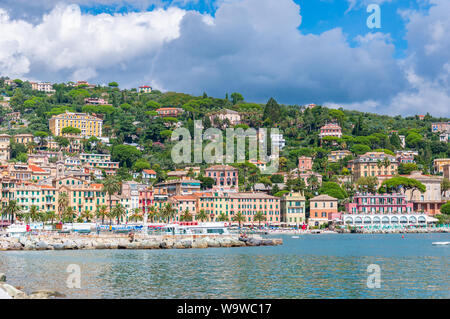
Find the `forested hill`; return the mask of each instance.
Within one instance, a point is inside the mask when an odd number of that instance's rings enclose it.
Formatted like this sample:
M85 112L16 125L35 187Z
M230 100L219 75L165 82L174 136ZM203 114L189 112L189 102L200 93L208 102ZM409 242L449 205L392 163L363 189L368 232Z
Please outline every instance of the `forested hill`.
M54 115L67 111L92 113L104 118L103 135L111 138L111 146L92 142L95 138L85 141L85 151L98 152L111 152L114 159L119 159L125 170L130 168L137 161L146 162L150 168L157 164L165 169L175 168L170 158L170 151L172 144L169 139L174 128L181 125L193 130L193 120L203 120L204 129L212 126L209 115L225 108L239 112L242 122L241 127L278 127L286 138L286 146L281 153L283 168L287 169L296 167L297 158L301 155L314 155L314 169L319 172L334 170L340 174L345 167L345 163L330 168L326 161L327 155L331 150L348 149L356 155L372 150L382 149L389 153L402 149L399 134L406 137L406 149L416 150L420 153L416 160L418 167L426 173L430 172L433 158L450 157L449 143L439 142L439 134L431 133L431 122L447 122L450 118L437 118L427 113L422 119L418 115L409 117L391 116L317 106L312 108L296 105L282 105L271 99L265 104L253 103L238 93L226 94L223 98L211 97L205 93L201 96L172 92L163 93L154 89L151 93L139 93L135 90L121 90L116 82L112 82L107 86L88 87L87 85L75 86L71 83L53 85L55 92L51 94L32 90L30 83L15 79L9 86L5 82L5 78L0 78L0 100L9 100L10 110L4 102L0 112L3 133L11 134L28 133L44 137L51 134L49 130L49 119ZM343 138L328 138L321 142L318 136L320 127L330 122L337 122L343 129ZM142 149L124 162L116 148L124 144L138 144ZM176 118L171 117L159 118L156 110L162 107L174 107L181 108L185 111ZM85 105L85 98L101 98L107 101L108 105ZM12 121L6 116L12 112L20 112L20 119ZM22 151L13 149L12 160ZM215 123L220 127L226 127L227 123Z

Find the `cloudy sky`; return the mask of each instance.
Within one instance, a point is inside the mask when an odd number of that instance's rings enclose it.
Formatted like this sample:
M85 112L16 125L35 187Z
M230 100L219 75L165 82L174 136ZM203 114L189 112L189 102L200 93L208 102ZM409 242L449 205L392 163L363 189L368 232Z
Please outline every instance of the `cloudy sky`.
M150 0L74 0L68 1L46 0L0 0L0 75L16 78L56 82L83 80L101 84L116 80L123 89L149 84L158 89L224 97L226 93L241 92L247 101L266 102L271 96L281 103L298 104L314 103L393 115L410 115L428 113L438 116L450 116L450 0ZM366 22L368 17L367 6L372 3L379 3L381 10L381 29L368 29Z

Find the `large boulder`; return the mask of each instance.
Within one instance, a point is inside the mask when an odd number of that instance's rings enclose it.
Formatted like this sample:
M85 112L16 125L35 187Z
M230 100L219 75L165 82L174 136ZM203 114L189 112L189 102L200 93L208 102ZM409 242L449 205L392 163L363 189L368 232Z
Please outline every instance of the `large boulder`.
M130 249L141 249L141 243L139 242L133 242L129 243L129 244L127 248Z
M32 292L29 296L30 299L47 299L51 297L57 297L61 298L66 296L65 295L56 291L46 290L37 290L39 291Z
M48 248L48 244L44 241L39 241L36 245L36 249L39 250L46 250Z
M154 240L143 240L140 244L141 248L144 249L159 249L160 247L160 243Z
M23 299L27 297L27 295L22 291L8 284L2 284L1 286L0 284L0 289L2 289L10 296L14 299Z
M64 249L75 249L76 245L72 240L67 240L63 243Z
M220 247L220 242L217 240L213 238L208 238L207 241L208 247L214 248L219 247Z
M64 250L64 245L61 243L54 243L52 246L54 250Z
M192 248L199 248L203 249L204 248L208 248L208 242L205 240L201 239L197 239L192 242Z

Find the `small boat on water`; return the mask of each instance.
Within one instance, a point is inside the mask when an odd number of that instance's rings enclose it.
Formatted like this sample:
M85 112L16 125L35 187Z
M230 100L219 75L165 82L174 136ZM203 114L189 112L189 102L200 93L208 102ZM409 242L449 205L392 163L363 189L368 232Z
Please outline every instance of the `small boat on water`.
M300 237L298 236L293 236L290 238L298 239Z
M433 242L432 245L449 245L450 243L450 242Z

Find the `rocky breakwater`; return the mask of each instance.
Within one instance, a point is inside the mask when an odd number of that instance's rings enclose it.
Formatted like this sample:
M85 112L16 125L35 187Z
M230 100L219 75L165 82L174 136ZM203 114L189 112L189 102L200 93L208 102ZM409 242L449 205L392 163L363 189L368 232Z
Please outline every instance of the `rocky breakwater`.
M39 236L14 238L6 237L0 238L0 250L65 250L90 249L179 249L221 247L271 246L283 244L282 239L273 238L269 239L264 239L260 237L239 238L236 236L203 236L199 235L187 236L146 236L136 237L132 242L125 236L120 237L114 236L74 236Z
M64 295L55 291L45 290L41 290L35 291L27 295L23 290L22 292L21 287L15 287L11 285L6 283L6 275L0 272L0 299L41 299L60 298L65 297Z

